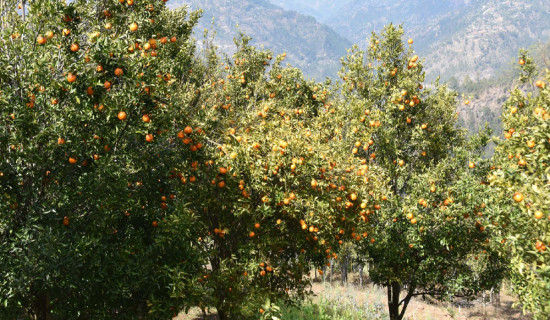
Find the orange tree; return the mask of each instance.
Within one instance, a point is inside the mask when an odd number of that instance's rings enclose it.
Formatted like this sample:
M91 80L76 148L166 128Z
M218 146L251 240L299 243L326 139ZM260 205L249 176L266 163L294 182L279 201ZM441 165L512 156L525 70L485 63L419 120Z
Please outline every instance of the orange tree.
M386 200L377 206L367 208L367 228L371 230L369 236L360 243L357 250L372 260L374 267L369 274L373 281L387 288L390 320L402 319L411 298L417 295L429 295L441 298L456 295L470 296L490 284L487 270L494 271L501 259L485 247L489 241L485 211L493 201L483 178L489 168L480 158L482 148L488 140L487 132L468 142L463 131L457 127L456 94L437 82L429 89L423 87L424 75L421 62L414 53L411 39L407 50L402 41L403 29L389 24L380 35L373 34L367 52L354 47L343 63L342 75L344 100L351 112L350 125L353 129L349 139L354 145L348 148L357 157L368 158L370 166L383 172L387 193L381 196ZM480 255L491 257L477 264ZM402 289L406 289L405 297L400 298Z
M201 81L194 71L201 68L193 55L196 46L189 36L199 14L182 11L168 11L161 0L139 2L129 1L36 1L28 2L25 18L17 13L15 7L4 7L8 14L3 15L0 49L0 228L0 314L2 318L30 315L38 319L67 318L168 318L182 308L196 303L193 284L187 282L202 264L198 250L193 217L182 201L186 189L179 181L180 165L186 160L201 153L176 139L179 131L192 124L183 110L196 101L196 88ZM173 294L176 290L187 294L177 297Z
M203 159L188 159L181 182L190 188L188 193L190 208L201 222L203 248L209 257L209 262L197 282L204 290L202 309L215 307L220 319L246 319L276 315L276 310L268 301L294 301L309 291L309 272L312 264L321 267L332 254L340 239L347 237L362 238L362 230L352 229L361 209L361 202L369 203L367 188L377 182L361 161L357 160L354 167L345 165L341 144L345 119L343 109L331 105L328 84L305 81L300 69L281 67L285 54L272 59L270 52L256 49L249 44L249 38L242 36L236 39L237 50L233 57L222 62L214 49L207 56L211 67L207 73L205 84L200 90L200 101L192 113L205 133ZM192 145L196 142L184 134L181 143Z
M504 104L502 117L505 139L497 143L494 162L497 167L490 177L492 185L503 199L508 209L497 215L502 234L502 240L505 244L504 251L509 252L512 259L510 266L511 272L510 277L514 290L519 296L524 308L532 312L536 319L548 319L550 312L550 254L547 248L550 244L550 202L549 198L550 126L550 92L548 86L550 75L548 71L541 77L536 77L536 67L524 51L520 53L519 62L521 73L519 85L512 91L509 100Z

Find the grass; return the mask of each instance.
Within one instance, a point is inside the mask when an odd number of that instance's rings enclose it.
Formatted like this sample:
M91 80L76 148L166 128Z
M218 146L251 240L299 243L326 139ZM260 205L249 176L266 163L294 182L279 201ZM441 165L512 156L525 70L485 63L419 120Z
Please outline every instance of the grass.
M386 290L370 283L360 287L355 275L350 275L351 280L349 285L342 286L338 280L334 281L331 286L330 282L323 283L318 280L313 283L313 289L314 295L297 306L288 306L277 304L282 312L278 315L281 320L303 320L384 320L388 319L387 311ZM512 304L518 300L504 290L501 296L501 305L497 307L482 301L481 297L472 301L464 301L457 299L452 302L440 302L430 299L413 298L408 308L405 316L405 320L529 320L530 316L523 315L520 309L512 308ZM204 320L199 310L195 308L188 314L181 314L176 320ZM217 320L215 313L208 315L207 320Z
M315 290L320 293L315 297L306 301L301 305L297 307L283 307L281 317L286 320L317 319L323 320L327 319L344 320L358 320L362 319L369 320L388 319L387 315L386 306L381 298L385 297L379 289L372 287L365 291L366 295L357 295L356 289L352 286L336 286L317 284Z

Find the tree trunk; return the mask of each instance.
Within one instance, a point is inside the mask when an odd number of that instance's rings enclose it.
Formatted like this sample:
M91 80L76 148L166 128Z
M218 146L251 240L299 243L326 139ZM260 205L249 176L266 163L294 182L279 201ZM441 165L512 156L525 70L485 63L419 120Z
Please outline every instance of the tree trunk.
M345 286L343 285L347 284L347 259L348 261L347 256L346 254L342 260L342 263L341 268L342 272L341 278L342 282L342 286Z
M363 268L364 268L363 264L360 264L359 267L359 273L360 287L363 288Z
M334 270L334 259L332 259L330 260L331 264L331 269L329 281L332 286L332 282Z
M50 302L49 295L47 294L42 294L40 295L35 297L35 300L33 304L33 311L36 320L51 320L50 306Z
M401 320L401 318L399 312L399 299L401 288L400 284L396 282L393 282L388 285L387 289L388 297L388 302L389 316L390 320Z
M218 308L217 309L219 320L227 320L229 319L228 314L225 312L226 311L220 308L222 307Z
M496 307L499 308L501 303L500 298L500 292L502 284L501 282L496 285L496 286L491 288L491 304Z

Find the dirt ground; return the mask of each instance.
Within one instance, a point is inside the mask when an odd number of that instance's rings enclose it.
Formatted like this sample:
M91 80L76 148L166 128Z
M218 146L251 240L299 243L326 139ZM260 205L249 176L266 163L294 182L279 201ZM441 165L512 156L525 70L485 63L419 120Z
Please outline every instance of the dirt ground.
M428 298L424 300L420 297L416 297L411 300L406 312L405 318L409 320L443 320L447 319L462 320L532 320L530 316L523 314L521 308L511 308L517 300L504 289L500 296L500 305L492 304L488 301L484 303L482 297L472 301L457 300L452 303L436 301ZM315 295L312 299L313 304L320 299L336 301L340 304L350 304L358 307L367 306L375 306L387 311L386 293L384 289L368 283L360 289L357 277L350 275L350 283L343 287L338 278L334 276L332 286L327 279L324 283L319 279L313 283L313 291ZM194 309L188 314L180 314L175 320L205 320L199 309ZM217 320L217 316L213 314L208 314L206 320ZM485 300L489 299L488 293Z

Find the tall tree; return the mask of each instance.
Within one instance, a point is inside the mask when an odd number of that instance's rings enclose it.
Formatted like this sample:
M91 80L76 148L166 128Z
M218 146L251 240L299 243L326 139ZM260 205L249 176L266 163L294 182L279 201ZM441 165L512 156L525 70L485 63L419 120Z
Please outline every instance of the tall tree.
M196 303L193 284L188 282L203 264L199 254L194 219L181 200L186 188L176 178L182 161L198 154L177 140L178 131L193 125L184 110L194 103L199 76L200 65L194 57L195 43L190 37L192 28L199 16L196 12L168 11L161 0L143 2L125 1L37 1L28 1L26 17L18 15L15 6L4 9L0 51L0 192L0 314L2 318L17 317L25 312L37 319L159 318L169 318L180 309ZM174 298L175 285L187 295Z
M349 147L356 157L369 159L370 167L383 171L387 193L382 189L374 191L381 202L378 206L367 208L368 226L371 230L369 238L362 241L358 250L372 260L374 267L370 272L373 281L387 288L390 320L403 319L410 299L417 295L429 295L442 298L452 295L471 295L484 288L484 267L473 273L479 254L494 257L485 247L489 238L486 226L488 222L482 213L491 205L488 187L481 183L489 166L480 158L482 148L488 140L487 133L467 142L464 132L457 126L456 93L436 82L430 89L424 88L423 62L414 53L411 39L407 48L402 39L403 28L389 24L380 35L372 34L367 52L355 47L343 61L342 75L344 99L342 103L350 109L350 141L356 145ZM486 268L500 259L487 259ZM401 299L402 289L406 294Z
M548 319L550 315L550 254L547 248L550 244L550 190L549 186L550 142L550 91L548 87L550 75L547 69L540 77L536 71L536 67L525 51L521 51L519 58L521 73L517 87L512 91L508 100L504 105L502 118L505 138L498 143L494 155L495 168L490 177L494 190L503 198L508 210L502 211L496 218L504 245L503 250L511 255L512 261L510 265L513 290L518 294L524 309L533 312L535 319Z

